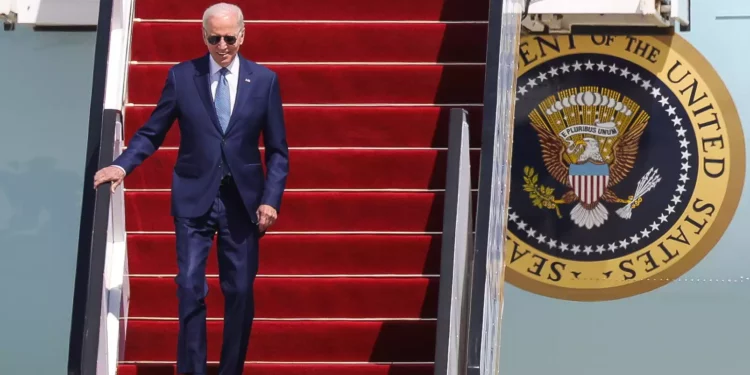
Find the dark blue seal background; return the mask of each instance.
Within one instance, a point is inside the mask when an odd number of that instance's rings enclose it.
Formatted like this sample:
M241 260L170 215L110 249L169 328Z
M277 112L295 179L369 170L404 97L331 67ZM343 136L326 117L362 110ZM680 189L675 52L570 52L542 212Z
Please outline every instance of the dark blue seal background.
M648 246L670 229L686 209L694 189L699 165L696 138L688 116L675 94L653 74L640 66L614 56L594 54L575 54L551 60L529 71L518 79L517 85L528 90L524 95L517 94L511 178L510 213L518 217L517 221L509 220L508 229L531 246L544 252L564 259L580 261L594 261L618 258ZM626 199L635 193L638 182L652 167L658 169L661 180L656 187L644 195L641 205L633 209L631 219L622 219L615 211L625 204L602 202L609 213L608 218L602 226L589 229L579 227L570 218L570 212L578 202L558 205L563 218L558 218L554 209L539 208L533 205L528 193L523 190L524 167L532 166L539 177L538 184L554 188L554 198L559 199L570 189L553 178L544 164L539 136L531 124L528 116L544 99L564 89L594 86L612 89L633 100L651 116L641 138L634 166L620 183L611 188L619 198ZM521 220L538 233L569 245L590 246L595 249L599 245L618 244L616 251L577 253L550 247L527 235L516 223ZM666 110L670 106L675 108L675 115L682 119L682 128L686 130L684 139L688 141L687 151L691 154L687 160L681 158L683 149L671 117ZM626 78L617 73L611 73L608 67L602 72L595 65L592 71L583 66L575 72L572 65L577 62L583 64L589 61L595 64L602 62L609 66L615 64L619 68L627 68L631 74ZM532 88L526 85L529 80L549 71L551 67L559 68L557 77L548 75L545 81L536 80L537 86ZM649 237L633 242L629 241L626 248L619 247L621 240L628 240L634 235L641 236L641 232L648 227ZM664 107L651 93L652 88L659 88L662 96L668 98L670 104ZM691 168L687 171L688 181L680 181L682 163L687 161ZM669 205L675 206L665 223L658 219ZM651 90L641 87L642 80L650 80ZM638 73L642 79L637 83L631 80L632 73ZM568 73L562 73L559 69L564 63L570 66ZM681 195L676 192L677 185L684 185L685 190ZM682 199L676 205L671 200L676 193ZM655 222L660 224L658 230L652 231L650 225Z

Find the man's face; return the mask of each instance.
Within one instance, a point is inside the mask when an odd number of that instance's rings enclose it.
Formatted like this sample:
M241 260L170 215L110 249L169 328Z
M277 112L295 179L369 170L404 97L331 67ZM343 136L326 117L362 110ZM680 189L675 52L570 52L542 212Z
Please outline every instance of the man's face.
M212 57L220 66L227 67L236 55L244 39L244 27L239 27L236 15L228 13L226 14L219 14L214 16L209 19L203 33L204 41Z

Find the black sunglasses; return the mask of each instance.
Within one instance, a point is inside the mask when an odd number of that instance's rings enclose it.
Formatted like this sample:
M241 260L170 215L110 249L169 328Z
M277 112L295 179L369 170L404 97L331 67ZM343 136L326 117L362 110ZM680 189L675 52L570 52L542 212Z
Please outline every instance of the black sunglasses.
M228 45L233 45L236 43L238 36L227 35L221 36L223 35L213 35L205 37L210 45L216 45L221 41L222 37ZM237 34L239 35L244 32L244 28L241 28ZM204 28L205 35L209 32Z
M235 44L237 40L237 36L233 36L227 35L223 36L219 35L212 35L207 37L207 40L209 44L214 45L218 44L222 38L223 38L225 42L229 45L233 45Z

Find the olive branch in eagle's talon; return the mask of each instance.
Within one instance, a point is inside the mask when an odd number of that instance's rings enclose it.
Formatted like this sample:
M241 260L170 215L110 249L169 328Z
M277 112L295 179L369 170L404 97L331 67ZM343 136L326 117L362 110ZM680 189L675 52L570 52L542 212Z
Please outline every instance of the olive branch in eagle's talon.
M568 203L563 199L556 199L554 196L554 188L543 185L538 185L538 176L533 167L525 166L524 169L524 183L523 187L524 191L528 192L533 205L539 208L554 209L559 219L562 218L558 205Z

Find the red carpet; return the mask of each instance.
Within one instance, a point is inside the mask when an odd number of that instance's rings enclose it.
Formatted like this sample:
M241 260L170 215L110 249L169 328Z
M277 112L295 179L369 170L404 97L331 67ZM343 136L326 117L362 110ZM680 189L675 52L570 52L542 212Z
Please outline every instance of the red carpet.
M258 375L381 375L433 375L432 365L424 364L352 364L346 363L338 365L326 364L287 364L281 363L267 364L246 364L245 369L245 374ZM119 375L175 375L174 365L148 364L140 364L136 365L127 364L119 366ZM213 366L209 365L209 375L218 375L218 366L214 364Z
M442 189L445 185L445 179L447 151L431 149L294 149L290 151L290 164L294 166L296 173L289 175L287 189ZM137 169L129 178L128 189L156 188L168 189L171 183L172 173L177 157L177 149L162 149L145 161L142 168ZM479 151L472 151L472 165L479 165ZM476 183L478 170L474 170L474 182Z
M257 280L254 290L257 305L256 318L317 318L321 317L334 318L432 318L436 318L438 278L416 277L390 278L322 277L308 278L283 276L285 277L262 277ZM131 315L140 316L177 317L177 301L174 291L174 277L135 278L131 283L132 303ZM211 291L206 300L210 317L221 317L224 300L219 290L219 281L217 276L209 276L209 287ZM157 300L164 301L158 304L150 303Z
M263 240L263 250L260 254L259 274L264 275L378 275L386 274L403 275L439 274L439 260L441 244L439 235L422 234L417 235L377 234L326 235L322 234L308 236L285 234L267 235ZM128 237L130 273L138 275L157 274L177 274L177 268L174 256L175 241L173 236L168 234L132 234ZM207 274L218 275L218 264L215 256L209 256L207 266ZM215 245L212 254L216 252Z
M277 224L261 241L259 276L255 284L256 316L245 374L263 375L431 375L434 350L449 110L455 106L469 109L472 126L472 147L479 147L486 30L487 0L381 0L376 2L343 0L238 0L248 21L242 54L278 72L285 107L291 166L288 187ZM177 330L176 267L168 191L179 140L179 129L175 125L158 152L125 180L131 296L130 317L124 357L119 369L121 375L174 375ZM212 0L137 0L125 126L126 142L148 117L160 93L169 65L204 54L199 19ZM208 351L211 374L216 374L221 338L223 297L218 284L215 247L208 261ZM472 152L473 165L478 165L478 151Z
M424 106L392 107L377 106L357 107L298 107L285 107L284 114L287 127L288 142L296 147L401 147L422 148L427 147L446 148L448 139L449 107ZM145 106L136 106L125 109L129 124L142 124L154 108ZM179 129L174 125L165 139L163 147L175 147L179 145ZM469 107L470 124L481 124L481 107ZM480 147L480 127L471 127L471 136L472 147ZM126 126L126 137L128 140L138 128Z
M425 362L434 360L435 330L435 321L346 321L342 320L328 321L299 320L279 321L257 320L253 326L250 345L248 349L248 361L303 362L329 361L334 362ZM147 361L167 361L175 358L178 329L178 321L143 321L130 321L126 350L132 357ZM207 323L208 347L208 361L215 361L219 359L221 334L223 322L212 320Z
M474 21L479 20L486 21L488 2L471 0L390 0L368 1L336 0L239 0L234 2L242 8L247 20L321 20L354 21ZM136 17L142 19L200 20L205 8L213 4L215 0L136 0Z
M387 61L410 62L475 62L484 60L486 39L486 24L365 24L277 23L253 23L246 26L246 40L241 49L251 51L254 60L265 62L382 62ZM143 44L133 45L132 61L181 61L190 59L205 52L205 46L201 44L180 45L172 42L176 39L195 31L192 23L141 22L134 25L133 37Z
M430 65L432 66L406 65L389 66L385 65L284 65L268 64L267 66L278 73L284 104L378 104L382 103L397 104L421 104L425 103L452 104L481 103L484 72L483 66ZM155 104L158 100L170 65L150 65L135 64L130 67L130 79L139 82L138 86L129 87L129 102L136 104Z

